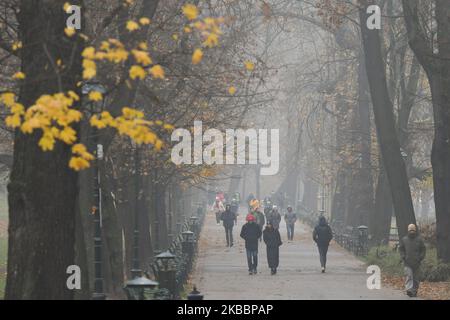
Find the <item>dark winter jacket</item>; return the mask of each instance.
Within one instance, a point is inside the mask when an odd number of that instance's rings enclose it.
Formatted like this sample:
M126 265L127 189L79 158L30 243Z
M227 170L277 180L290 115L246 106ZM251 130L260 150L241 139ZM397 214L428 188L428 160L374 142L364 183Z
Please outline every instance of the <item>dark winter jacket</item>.
M262 234L261 227L260 229L259 225L253 222L249 222L245 224L244 224L241 230L240 237L244 239L245 241L245 249L250 250L254 251L258 250L258 241Z
M279 248L282 244L281 238L278 229L266 227L263 233L263 239L266 244L267 259L269 267L270 268L277 268L279 264Z
M221 219L223 222L223 226L226 227L233 227L235 223L236 219L236 216L234 212L230 210L225 210L221 215Z
M332 232L331 228L326 221L325 217L320 217L318 225L315 228L313 232L313 239L317 244L318 246L323 247L327 247L333 236L332 237Z
M265 243L268 247L278 247L282 245L282 243L279 231L277 230L279 229L271 228L267 228L267 226L263 232L263 239Z
M258 210L252 213L255 217L256 218L256 222L260 227L261 231L265 223L265 218L263 213Z
M423 239L418 235L412 235L408 234L408 235L402 238L400 242L399 249L400 255L405 265L414 269L419 267L421 262L425 257L426 252L426 248Z
M272 210L268 215L267 218L267 222L272 224L275 229L278 229L281 220L281 216L279 212L277 211Z
M295 223L297 219L297 217L295 213L293 212L287 212L284 217L286 224L289 225L295 224Z

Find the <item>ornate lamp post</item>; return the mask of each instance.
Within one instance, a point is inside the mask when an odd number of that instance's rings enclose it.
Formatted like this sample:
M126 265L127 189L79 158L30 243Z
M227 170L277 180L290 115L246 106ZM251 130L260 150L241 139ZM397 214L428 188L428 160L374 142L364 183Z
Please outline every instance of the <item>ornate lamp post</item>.
M191 216L189 220L190 230L191 231L195 234L198 235L198 228L199 218L196 216Z
M186 231L182 232L183 241L182 244L182 251L184 254L193 255L195 240L195 234L191 231Z
M129 281L127 281L125 288L124 288L127 293L128 299L131 300L145 300L145 289L153 289L157 287L159 285L158 282L153 281L145 277L140 276L133 279Z
M187 299L188 300L203 300L204 296L197 290L196 286L194 286L192 291L188 294Z
M93 139L96 147L96 162L94 168L94 204L92 212L93 213L94 233L94 291L92 297L93 300L104 300L106 297L103 286L102 267L102 213L101 198L102 196L100 172L99 168L103 159L103 145L99 144L98 130L94 127L93 132ZM90 92L95 91L104 94L106 91L105 87L101 85L98 81L93 81L89 82L85 82L82 87L82 94L87 96ZM101 107L94 103L92 112L100 112L104 106L104 99Z
M156 256L156 262L158 266L158 278L161 288L167 289L170 293L173 298L176 292L176 265L175 260L176 256L169 251L166 251Z

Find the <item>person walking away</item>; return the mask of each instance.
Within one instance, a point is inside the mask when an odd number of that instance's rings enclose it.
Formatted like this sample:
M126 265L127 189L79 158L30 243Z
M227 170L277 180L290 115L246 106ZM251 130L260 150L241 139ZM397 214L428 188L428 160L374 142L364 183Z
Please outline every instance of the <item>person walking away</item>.
M231 209L231 205L227 204L225 210L221 215L221 220L223 221L223 225L225 229L227 247L232 247L233 245L233 228L236 223L237 223L237 219L236 215Z
M293 240L295 224L297 220L297 216L293 211L291 206L289 205L287 208L287 212L284 217L286 225L288 242Z
M324 216L320 216L318 225L314 228L313 235L313 239L316 243L318 247L320 258L321 267L322 273L325 273L327 256L328 247L330 242L332 238L332 232L331 228L328 224Z
M259 206L259 201L256 200L254 203L253 209L251 213L255 218L256 222L256 223L259 227L261 231L261 235L265 224L265 222L266 220L264 214L260 211ZM262 237L261 236L259 240L262 241Z
M406 277L405 285L406 293L409 297L416 297L419 287L419 275L420 265L422 261L425 257L426 252L426 248L423 240L417 232L417 228L415 224L410 224L408 227L408 234L402 238L400 242L399 249L400 255L404 265L404 269Z
M279 227L281 220L281 215L278 210L278 206L274 205L272 210L268 219L272 225L274 229L279 229Z
M222 211L223 213L225 210L223 204L217 196L215 202L212 207L212 211L214 212L216 217L216 221L217 225L220 225Z
M248 214L246 218L247 223L244 224L241 230L240 237L245 240L245 245L248 265L249 275L257 274L258 256L258 239L261 238L262 233L260 227L257 225L255 217L251 214Z
M235 198L233 198L231 202L231 210L237 217L239 206L239 201Z
M263 232L263 239L266 245L268 266L271 270L271 275L275 275L277 273L277 269L279 265L279 248L282 244L281 238L278 229L274 228L270 221L266 226L265 230Z

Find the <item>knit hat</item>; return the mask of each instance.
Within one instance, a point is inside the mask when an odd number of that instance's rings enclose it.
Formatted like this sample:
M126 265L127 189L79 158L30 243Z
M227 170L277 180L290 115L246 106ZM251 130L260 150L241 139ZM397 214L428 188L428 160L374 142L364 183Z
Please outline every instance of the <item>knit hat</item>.
M255 221L256 220L254 216L252 214L248 214L246 217L246 221Z

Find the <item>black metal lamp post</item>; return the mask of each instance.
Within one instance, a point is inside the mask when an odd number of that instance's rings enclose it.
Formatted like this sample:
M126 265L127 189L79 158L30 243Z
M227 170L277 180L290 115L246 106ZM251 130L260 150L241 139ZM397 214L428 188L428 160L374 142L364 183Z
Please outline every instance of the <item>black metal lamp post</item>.
M92 295L92 300L103 300L107 297L104 292L102 272L102 205L101 200L102 194L100 176L100 167L103 156L103 146L99 142L98 132L95 127L93 130L93 138L95 146L96 160L94 168L94 204L92 214L93 212L94 234L94 291ZM90 82L85 82L82 87L82 94L87 95L91 92L95 91L104 94L106 91L105 87L95 80ZM94 112L99 112L99 107L94 103ZM103 109L103 104L100 108Z
M368 250L368 227L363 225L362 225L357 228L358 229L359 241L359 254L366 255Z
M182 252L191 256L193 255L195 240L195 234L191 231L184 231L183 233L182 231L182 236L183 240L182 245Z
M176 292L176 265L175 260L176 256L169 251L165 251L155 257L158 268L158 279L160 284L160 288L164 288L168 290L173 298Z
M192 291L188 294L187 299L188 300L203 300L204 296L197 290L196 286L194 286Z
M124 288L127 293L128 299L131 300L145 300L145 289L155 289L159 284L158 282L154 281L151 280L145 277L140 276L133 279L129 281L127 281L125 288Z
M191 231L196 235L198 235L198 228L199 218L196 216L191 216L189 220L190 227L190 231Z

